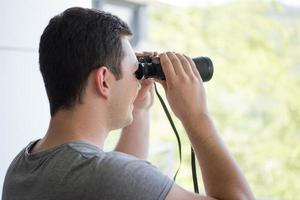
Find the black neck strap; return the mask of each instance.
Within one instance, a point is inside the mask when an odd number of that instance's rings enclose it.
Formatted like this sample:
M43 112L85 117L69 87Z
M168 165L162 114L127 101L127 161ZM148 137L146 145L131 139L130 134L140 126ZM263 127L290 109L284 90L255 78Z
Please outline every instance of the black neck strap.
M178 145L179 154L180 162L173 179L175 181L180 168L182 162L182 158L181 143L180 137L175 126L171 116L162 98L157 89L157 87L155 83L154 82L155 90L155 91L164 110L169 121L177 139ZM199 193L197 178L196 167L196 161L194 152L192 148L191 149L191 159L192 173L193 177L194 191L195 193Z

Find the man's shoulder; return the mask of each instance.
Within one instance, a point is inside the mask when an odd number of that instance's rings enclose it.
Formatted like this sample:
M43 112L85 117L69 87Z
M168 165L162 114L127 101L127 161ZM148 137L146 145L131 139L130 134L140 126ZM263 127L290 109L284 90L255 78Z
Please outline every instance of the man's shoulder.
M131 171L137 168L141 168L154 167L148 161L139 159L131 155L126 154L121 152L113 151L105 152L97 147L86 143L80 142L74 142L67 145L67 149L62 154L66 153L60 156L65 156L69 159L75 159L71 162L75 162L83 167L86 166L82 163L85 163L89 169L93 169L97 171L102 170L106 171L106 173L116 173L116 171Z
M90 144L84 142L78 141L70 143L66 147L72 150L70 151L76 154L76 153L81 155L83 159L93 159L96 161L112 162L116 161L121 162L137 162L148 163L147 161L141 160L131 155L123 153L124 152L110 151L106 152L99 148Z
M101 194L96 193L105 197L109 197L111 199L165 199L166 196L173 184L173 181L163 174L154 166L149 162L124 153L115 151L105 152L95 147L85 144L73 143L67 146L68 151L71 150L72 154L79 156L80 158L70 170L72 171L72 176L68 182L69 183L74 183L74 181L81 182L77 184L88 186L90 188L94 188L95 191L100 191Z

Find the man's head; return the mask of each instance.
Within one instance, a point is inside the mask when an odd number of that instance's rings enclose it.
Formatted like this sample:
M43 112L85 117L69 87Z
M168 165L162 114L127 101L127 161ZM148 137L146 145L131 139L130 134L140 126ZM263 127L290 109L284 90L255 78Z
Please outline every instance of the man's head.
M70 8L63 12L63 13L52 18L42 34L40 42L39 53L40 70L43 77L50 105L50 112L52 117L58 110L72 108L76 103L80 103L82 94L86 86L89 75L93 70L103 66L107 66L117 79L122 79L121 62L125 54L122 45L122 38L125 36L133 35L127 24L117 17L108 13L96 10L81 8Z

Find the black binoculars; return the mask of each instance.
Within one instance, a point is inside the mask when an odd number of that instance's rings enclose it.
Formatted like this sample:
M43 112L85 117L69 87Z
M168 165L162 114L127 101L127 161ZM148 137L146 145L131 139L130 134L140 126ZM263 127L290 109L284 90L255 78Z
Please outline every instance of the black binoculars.
M158 57L141 56L137 57L139 64L138 70L137 70L135 74L137 78L137 79L141 80L144 76L145 79L150 78L154 78L162 80L165 80L165 76L162 69L160 62L160 58ZM206 57L197 57L192 59L194 62L198 71L199 71L201 77L204 82L208 81L212 78L214 69L213 64L210 58Z

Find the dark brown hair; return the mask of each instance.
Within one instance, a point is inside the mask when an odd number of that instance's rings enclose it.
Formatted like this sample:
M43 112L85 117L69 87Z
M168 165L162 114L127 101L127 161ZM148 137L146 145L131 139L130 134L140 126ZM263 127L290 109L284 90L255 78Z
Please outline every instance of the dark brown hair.
M97 10L84 8L74 7L66 10L62 13L52 18L41 36L39 50L39 56L40 70L43 78L50 105L50 113L52 117L58 110L62 108L66 109L72 107L76 102L81 103L80 98L86 86L88 77L91 71L101 66L107 66L118 79L122 78L120 66L123 56L123 52L121 40L122 36L133 35L127 24L119 18L109 13Z

